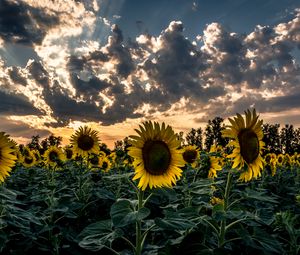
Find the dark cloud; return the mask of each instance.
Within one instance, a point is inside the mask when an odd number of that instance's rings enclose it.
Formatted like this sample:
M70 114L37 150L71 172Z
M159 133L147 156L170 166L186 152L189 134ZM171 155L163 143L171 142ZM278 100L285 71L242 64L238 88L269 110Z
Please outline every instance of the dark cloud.
M48 86L50 81L49 79L49 75L45 68L43 66L41 62L32 61L32 62L27 68L32 77L36 82L38 84L44 87Z
M12 67L8 70L8 73L11 80L15 83L20 84L24 86L28 85L27 84L27 80L26 77L23 76L20 71L20 68L14 66Z
M161 44L162 42L161 48L147 59L142 67L146 72L150 78L150 82L158 84L159 88L151 91L150 94L155 94L154 100L162 99L161 102L165 101L170 104L172 104L183 97L193 97L199 99L204 99L207 95L202 88L199 74L206 68L205 60L201 51L186 38L183 36L183 27L182 23L173 21L165 31L160 36ZM161 95L157 95L159 92Z
M247 48L243 45L243 36L227 31L224 27L217 23L213 23L208 25L204 31L203 41L204 41L203 51L207 53L207 60L210 64L210 69L209 67L208 72L205 73L205 77L220 80L224 83L235 85L243 82L245 70L249 67L250 61L245 57L247 52Z
M48 130L41 128L34 128L23 122L19 120L8 119L4 116L0 115L1 130L0 131L5 132L11 136L20 138L20 137L29 139L34 135L38 135L42 138L41 139L50 135L51 134Z
M1 0L0 11L0 37L6 42L11 42L29 45L33 44L40 44L46 34L47 29L58 24L60 19L56 16L51 16L45 13L42 9L34 8L21 1L5 0Z
M107 47L108 52L108 56L113 59L117 59L118 63L116 67L118 75L125 78L135 69L135 66L130 53L129 49L122 44L123 42L123 35L121 30L117 25L113 25L112 29L113 35L108 38L109 41Z
M43 93L43 97L45 101L50 107L53 112L53 116L58 122L54 125L52 123L48 123L48 125L54 126L64 126L69 123L70 120L91 121L99 121L99 117L101 113L101 107L97 107L95 103L91 101L91 102L76 101L75 99L69 97L67 92L62 90L60 86L56 82L53 87L47 86L44 89Z
M32 104L32 102L29 102L28 98L23 95L19 94L10 94L0 90L0 114L11 115L41 115L42 113L41 111L35 108Z
M288 22L272 27L257 26L252 33L245 35L234 33L217 23L208 24L198 44L185 37L183 24L179 21L172 21L166 29L157 37L148 34L142 35L136 40L125 41L121 28L116 25L112 26L111 33L106 44L98 47L88 42L73 49L68 52L65 65L61 64L59 76L47 62L47 57L38 61L30 61L24 69L17 67L6 68L1 79L4 88L12 92L5 97L12 96L13 91L18 90L12 85L19 84L30 89L51 109L51 116L57 120L57 124L47 123L53 126L64 126L72 120L101 122L104 126L119 123L129 118L143 117L139 110L146 104L151 106L147 114L169 111L177 103L183 108L194 110L205 105L206 115L195 120L200 122L221 114L226 117L254 106L261 112L285 111L299 106L300 67L293 54L300 40L297 34L300 25L298 13L295 18ZM0 18L0 35L6 41L19 40L18 43L40 43L45 33L47 27L54 26L59 20L52 19L40 9L34 9L21 3L5 0L1 10L13 13L24 22L12 21L4 16ZM24 106L19 114L26 114L36 110L25 96L21 101ZM84 4L86 10L92 10L92 0ZM13 98L5 101L9 108L13 108L14 103L9 103ZM265 93L273 93L274 97L266 100ZM42 32L31 24L41 24ZM13 112L4 109L1 102L0 112ZM73 87L69 89L70 84L63 84L64 80L70 82ZM13 27L11 30L4 28L11 23ZM61 77L61 71L65 69L65 77ZM85 50L89 45L93 45L90 51ZM26 7L30 12L20 12ZM236 99L237 92L241 98ZM180 105L183 100L186 105ZM40 32L39 37L34 34ZM235 92L234 96L229 92Z
M99 52L95 54L91 53L91 55L78 57L76 56L71 56L68 61L67 65L68 71L69 69L70 80L72 84L76 91L76 96L78 97L82 96L86 99L95 100L99 100L99 92L113 85L107 80L101 80L94 75L92 66L96 63L93 61L102 61L101 55ZM81 71L87 71L88 76L86 80L80 77Z
M104 80L101 80L95 77L96 76L91 77L88 81L80 80L82 79L78 78L77 74L72 74L71 77L71 81L73 85L76 90L76 96L80 97L81 96L82 96L86 99L94 100L98 100L99 98L99 92L100 92L105 89L111 85L110 83Z

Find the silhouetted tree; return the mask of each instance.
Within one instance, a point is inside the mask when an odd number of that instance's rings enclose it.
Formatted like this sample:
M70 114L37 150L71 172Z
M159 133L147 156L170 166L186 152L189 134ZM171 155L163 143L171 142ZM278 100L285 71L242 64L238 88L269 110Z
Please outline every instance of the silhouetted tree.
M62 139L63 138L59 136L55 136L52 134L47 138L43 139L41 142L41 153L42 153L47 150L50 146L57 146L61 145Z
M282 147L282 149L284 153L293 154L295 150L297 141L296 140L295 132L293 126L293 125L286 124L284 128L281 129L280 135Z
M130 138L126 137L122 140L117 140L114 144L114 150L119 157L123 157L127 155L128 149L129 145L130 147L129 139Z
M300 151L300 128L297 128L295 131L295 145L294 152L297 152L299 155Z
M211 146L214 144L223 146L223 147L227 145L228 140L222 137L222 135L221 131L225 128L223 123L224 119L220 117L216 117L212 120L209 120L207 125L205 129L205 149L209 151Z
M175 134L177 138L180 142L181 146L184 145L185 141L184 136L184 132L180 131L180 132Z
M202 142L203 142L202 135L203 132L201 128L196 129L192 128L190 132L188 132L185 139L188 145L195 145L201 150L203 149Z
M266 153L268 153L269 152L278 154L282 152L280 137L280 133L279 131L280 125L278 124L263 124L262 128L264 135L263 140L265 144Z
M40 136L39 135L33 136L32 137L31 142L26 145L31 149L35 149L40 151L41 147L39 142Z

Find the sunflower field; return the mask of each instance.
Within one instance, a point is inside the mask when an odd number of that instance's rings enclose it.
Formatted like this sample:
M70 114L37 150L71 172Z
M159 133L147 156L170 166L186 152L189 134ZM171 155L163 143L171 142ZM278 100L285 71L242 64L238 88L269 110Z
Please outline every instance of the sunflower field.
M41 146L37 141L27 146L18 145L5 132L0 132L0 227L0 254L79 254L159 255L236 254L300 254L300 164L299 137L293 141L287 139L276 148L277 138L271 135L275 126L264 125L255 110L246 110L244 116L238 114L229 120L229 126L220 126L218 140L209 135L209 128L206 129L205 149L202 148L202 140L193 139L202 131L194 129L186 136L186 141L167 124L148 121L142 123L126 141L126 146L122 144L111 151L101 143L97 132L86 126L79 128L70 138L70 144L63 147L53 137ZM217 118L210 127L214 127L221 123ZM283 132L289 130L287 125Z

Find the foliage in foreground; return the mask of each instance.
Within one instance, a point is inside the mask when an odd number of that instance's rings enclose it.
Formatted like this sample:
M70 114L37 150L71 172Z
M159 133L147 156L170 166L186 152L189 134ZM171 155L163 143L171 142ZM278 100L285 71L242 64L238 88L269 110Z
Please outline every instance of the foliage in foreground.
M143 233L147 233L142 254L298 254L300 247L300 213L299 200L299 181L300 171L299 167L278 167L276 176L271 176L264 170L262 178L248 183L237 182L238 175L234 173L227 206L223 204L228 168L221 171L218 178L212 180L200 178L204 167L196 169L186 166L183 177L173 189L155 189L144 207L138 209L138 201L132 183L132 170L130 166L120 163L106 173L99 171L91 171L83 162L68 161L61 170L56 171L39 167L26 168L18 166L2 186L0 194L1 199L0 206L1 217L0 246L1 254L29 254L35 252L42 254L134 254L130 244L135 242L135 224L137 219L141 220ZM220 226L226 220L226 231L220 247ZM150 195L146 189L144 196Z

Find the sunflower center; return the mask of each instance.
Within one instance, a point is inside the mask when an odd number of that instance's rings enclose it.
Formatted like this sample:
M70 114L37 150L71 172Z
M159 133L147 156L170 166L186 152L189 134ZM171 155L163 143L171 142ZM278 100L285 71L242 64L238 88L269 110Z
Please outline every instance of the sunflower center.
M94 144L94 141L92 137L88 135L83 135L78 138L78 147L83 150L86 151L88 151L93 148Z
M196 160L197 154L198 153L194 150L186 150L188 151L184 151L183 156L184 160L188 163L192 163Z
M97 156L93 156L90 160L90 163L94 165L97 165L98 163L98 157Z
M108 167L108 163L107 162L103 162L102 167L103 169L107 169Z
M73 155L73 151L69 149L66 150L66 155L67 159L71 159Z
M278 162L281 163L283 162L283 158L282 157L278 157Z
M58 157L58 153L54 151L52 151L49 153L49 157L50 161L55 162L57 161Z
M33 162L33 158L31 157L26 157L25 156L24 161L26 164L31 164Z
M166 143L162 141L154 141L150 140L152 141L146 141L142 149L142 152L145 170L149 173L153 175L161 175L165 173L168 169L171 161L171 153Z
M270 163L271 159L271 156L269 155L267 155L265 159L267 163Z
M259 155L259 142L258 138L256 134L253 130L249 129L244 129L238 134L238 138L240 147L241 154L244 160L249 164L256 160Z

